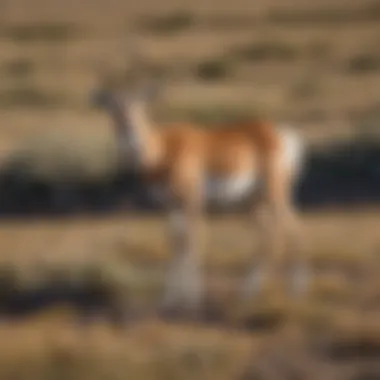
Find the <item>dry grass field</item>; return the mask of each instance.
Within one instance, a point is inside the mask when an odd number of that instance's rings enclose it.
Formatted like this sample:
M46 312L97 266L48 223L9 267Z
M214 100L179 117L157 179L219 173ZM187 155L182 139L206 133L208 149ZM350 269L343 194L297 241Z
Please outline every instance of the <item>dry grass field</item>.
M378 377L377 361L380 348L380 304L378 210L374 210L304 214L306 247L304 253L310 255L314 276L310 292L305 299L298 302L289 300L285 295L269 294L249 303L238 302L235 296L251 258L250 253L252 232L240 216L229 215L212 220L207 228L207 246L204 258L207 281L206 301L200 319L193 321L183 317L167 320L156 314L167 255L164 221L159 217L132 215L93 219L76 218L64 220L5 223L0 227L2 249L0 271L3 319L0 325L0 346L0 378L33 379L118 379L128 375L138 379L199 378L206 379L306 378L315 379L360 379L367 374ZM17 303L13 304L8 301L29 292L29 300L25 297L23 307L29 302L40 307L26 315L16 315ZM94 304L92 319L83 319L77 314L82 302L89 302L90 296ZM123 325L117 323L118 310L124 312ZM88 292L78 302L74 296L84 289ZM55 295L42 307L46 293Z
M350 136L370 127L379 118L380 70L380 52L378 44L380 19L379 3L375 0L341 2L337 0L314 3L308 0L286 1L245 1L197 2L164 0L156 3L146 0L131 4L119 0L103 1L60 2L56 0L35 0L31 3L18 0L1 2L0 75L0 134L2 151L7 152L22 139L38 135L41 140L47 132L61 133L83 131L82 139L108 129L107 120L89 107L88 94L96 85L96 67L101 57L106 57L110 69L119 72L129 63L125 38L130 32L135 34L146 60L146 72L164 76L162 97L157 105L159 115L166 117L191 117L205 123L248 115L265 114L278 121L295 123L310 140Z
M307 299L294 303L283 295L269 295L243 305L234 297L251 259L252 233L244 219L233 214L210 219L204 263L207 276L207 296L200 320L175 319L168 322L155 313L168 254L164 223L159 216L126 214L17 221L0 220L0 380L41 380L196 379L342 379L359 380L380 378L380 259L379 210L375 208L304 212L305 255L309 255L315 274ZM293 123L309 143L322 145L335 140L354 139L365 132L378 133L380 120L380 2L376 0L318 0L237 0L233 1L143 0L136 2L116 0L0 0L0 160L24 154L30 167L39 177L62 178L61 167L83 177L98 178L113 170L114 146L106 115L90 107L89 95L96 86L96 65L103 57L117 76L128 62L125 36L134 33L146 58L146 72L163 78L163 94L153 112L159 120L192 119L207 127L220 121L264 114L277 121ZM95 308L91 322L77 317L82 305ZM125 325L113 324L120 311L126 312ZM17 311L30 307L34 312L16 319Z

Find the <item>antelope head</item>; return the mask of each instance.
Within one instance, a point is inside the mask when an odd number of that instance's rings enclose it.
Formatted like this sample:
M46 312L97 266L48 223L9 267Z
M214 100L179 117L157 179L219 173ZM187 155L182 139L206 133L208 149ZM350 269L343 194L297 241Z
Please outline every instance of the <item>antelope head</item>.
M141 69L141 62L134 57L132 75L133 83L128 86L124 85L122 80L105 80L101 76L99 88L93 93L92 102L95 106L105 109L111 118L117 142L119 156L123 164L136 166L140 164L146 151L152 131L150 122L147 111L147 105L158 95L158 83L140 79L136 69Z

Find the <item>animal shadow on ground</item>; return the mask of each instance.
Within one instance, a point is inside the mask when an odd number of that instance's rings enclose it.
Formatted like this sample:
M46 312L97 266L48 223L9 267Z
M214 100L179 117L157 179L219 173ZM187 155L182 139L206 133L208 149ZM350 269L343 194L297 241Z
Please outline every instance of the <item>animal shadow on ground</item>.
M85 180L78 178L69 181L56 181L52 178L38 178L30 167L30 160L17 156L9 158L0 168L0 218L6 219L13 218L34 218L43 216L58 217L85 213L95 215L129 209L144 212L157 211L162 208L151 199L146 191L140 176L135 170L121 169L110 175L105 179L89 183ZM311 151L306 154L304 166L305 170L297 187L295 196L298 206L305 208L313 208L325 206L359 205L363 203L375 204L380 202L380 177L378 171L378 164L380 157L380 145L376 139L369 139L364 141L357 141L329 146L320 151L316 150ZM237 209L245 209L246 204L238 205Z
M250 331L269 331L274 330L281 326L286 320L286 313L277 309L255 311L253 306L250 310L235 314L231 313L236 307L228 300L219 303L212 294L208 295L196 313L192 313L178 307L165 311L158 307L155 300L150 300L148 305L140 306L129 299L129 294L118 293L113 288L97 280L95 273L93 278L88 278L84 281L73 282L63 276L62 278L53 275L45 281L23 286L18 283L17 276L14 269L3 269L0 274L0 318L5 320L25 318L38 312L64 305L73 310L79 323L88 323L100 319L105 319L115 325L121 327L136 320L154 317L170 322L193 323L200 323L204 325L218 325Z

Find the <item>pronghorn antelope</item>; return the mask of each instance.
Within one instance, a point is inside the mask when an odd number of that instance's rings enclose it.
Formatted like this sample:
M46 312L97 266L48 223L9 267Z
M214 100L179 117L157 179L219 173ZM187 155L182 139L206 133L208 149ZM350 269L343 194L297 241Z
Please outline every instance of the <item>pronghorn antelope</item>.
M133 90L109 90L102 88L96 92L94 99L97 105L106 108L112 120L122 162L134 165L148 189L165 203L169 219L169 233L173 256L165 287L163 301L164 307L182 306L196 309L202 297L202 286L201 263L202 259L201 238L205 206L211 202L217 202L222 205L246 198L252 199L250 210L259 233L260 242L258 260L247 275L242 290L244 296L249 297L259 290L265 273L278 278L285 244L298 241L298 226L296 214L292 201L292 189L299 175L302 161L302 146L296 133L289 128L275 125L268 122L255 122L224 126L210 130L199 128L191 124L174 124L159 128L148 116L147 107L155 92L148 83ZM306 290L307 268L306 262L299 255L292 278L293 291L302 291Z

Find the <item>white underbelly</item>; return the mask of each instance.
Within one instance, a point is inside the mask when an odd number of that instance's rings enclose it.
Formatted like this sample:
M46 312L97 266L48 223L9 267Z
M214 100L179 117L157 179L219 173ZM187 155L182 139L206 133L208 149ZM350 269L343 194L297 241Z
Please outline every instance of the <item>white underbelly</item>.
M256 180L255 176L250 173L246 174L228 178L208 178L205 185L205 194L208 201L213 203L216 202L231 203L239 201L244 198L254 190L256 184Z
M235 176L233 177L208 177L204 183L203 194L207 203L217 204L238 202L250 194L255 190L257 183L257 179L255 175L249 172L250 173ZM163 186L156 185L150 189L150 193L153 199L161 203L169 201L169 192L167 188Z

